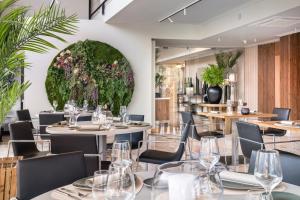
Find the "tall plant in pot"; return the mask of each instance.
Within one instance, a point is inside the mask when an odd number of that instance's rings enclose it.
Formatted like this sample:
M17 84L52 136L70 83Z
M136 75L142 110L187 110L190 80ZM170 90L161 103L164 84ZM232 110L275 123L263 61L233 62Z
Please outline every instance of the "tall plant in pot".
M220 103L222 96L222 88L219 86L223 84L224 80L224 69L216 65L210 64L209 67L208 67L203 71L202 78L209 86L207 90L207 95L209 103L216 104Z

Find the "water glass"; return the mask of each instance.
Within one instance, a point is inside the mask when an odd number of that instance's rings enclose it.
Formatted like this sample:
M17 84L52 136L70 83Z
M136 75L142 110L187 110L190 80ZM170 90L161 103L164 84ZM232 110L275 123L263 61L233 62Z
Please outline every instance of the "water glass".
M69 107L70 101L67 101L64 106L64 112L67 113L69 112Z
M219 149L217 141L217 138L212 136L205 136L201 138L200 143L200 151L199 155L200 163L207 168L208 172L212 171L211 170L218 161L219 161L220 157Z
M58 103L55 99L53 102L54 113L55 112L57 111Z
M105 198L105 194L107 186L107 182L109 171L107 170L99 170L94 172L93 180L92 191L93 199L97 200L98 199L103 199Z
M282 180L282 170L278 151L274 150L258 150L257 154L254 173L255 177L265 190L265 193L261 194L261 199L264 200L273 200L271 192Z
M129 143L130 142L126 140L122 140L120 141L115 141L113 144L111 156L112 162L113 164L117 164L116 165L125 163L126 164L131 165L131 155L130 157L131 148Z
M83 111L88 112L88 107L89 105L87 100L84 100L83 105Z
M126 119L127 121L126 117L127 113L127 109L126 106L120 106L120 111L119 112L121 119L122 122L125 123L126 123Z
M75 126L79 125L78 124L78 119L80 115L80 109L78 107L74 107L73 112L73 113L75 117Z
M135 179L130 167L127 165L124 164L120 165L111 165L109 169L109 173L107 181L107 187L106 191L105 196L107 200L133 200L135 197Z

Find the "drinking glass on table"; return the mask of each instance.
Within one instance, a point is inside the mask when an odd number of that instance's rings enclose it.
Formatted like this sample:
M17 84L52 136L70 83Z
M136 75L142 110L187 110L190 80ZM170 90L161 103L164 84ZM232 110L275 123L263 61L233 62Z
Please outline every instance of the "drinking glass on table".
M218 148L217 138L213 136L202 136L200 142L200 151L199 155L200 163L207 168L208 172L210 173L215 164L217 164L220 158L219 147Z
M73 109L73 113L75 117L75 126L79 125L78 124L78 119L80 115L80 109L78 107L74 107Z
M121 119L122 122L125 123L127 122L127 110L126 106L120 106L120 111L119 112Z
M55 112L57 111L58 103L55 99L53 102L54 113Z
M106 191L105 196L107 200L133 200L135 197L135 181L134 176L130 167L124 163L120 165L111 165L109 169L109 173L107 181L107 187Z
M100 171L95 171L94 174L93 178L92 191L93 199L97 200L99 199L103 199L105 198L105 194L107 186L107 182L109 171L107 170L98 170Z
M274 150L260 150L257 152L257 156L256 158L254 174L257 180L262 186L265 189L265 193L261 194L261 198L259 199L266 200L273 200L271 192L282 180L282 170L278 151Z
M111 156L112 163L116 165L120 165L124 164L131 165L131 163L132 163L130 154L131 150L130 146L129 141L125 140L120 140L122 141L115 141L113 144Z
M89 105L87 100L84 100L83 105L83 111L88 112L88 107Z

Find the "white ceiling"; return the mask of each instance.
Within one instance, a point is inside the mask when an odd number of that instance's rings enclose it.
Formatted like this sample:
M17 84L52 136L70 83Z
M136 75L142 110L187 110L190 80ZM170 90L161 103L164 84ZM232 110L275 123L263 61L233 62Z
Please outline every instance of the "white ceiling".
M162 19L196 1L194 0L135 0L124 9L107 21L110 23L156 23ZM171 18L177 23L192 24L198 24L208 20L216 16L227 11L235 8L243 4L254 0L202 0L194 5L187 9L187 14L188 15L184 16L182 11Z

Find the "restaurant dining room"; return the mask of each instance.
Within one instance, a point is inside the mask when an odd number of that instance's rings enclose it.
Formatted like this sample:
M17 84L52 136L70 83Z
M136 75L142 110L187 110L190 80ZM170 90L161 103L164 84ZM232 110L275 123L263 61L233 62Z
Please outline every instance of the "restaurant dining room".
M0 200L212 200L300 200L300 85L300 0L122 0L0 0Z

